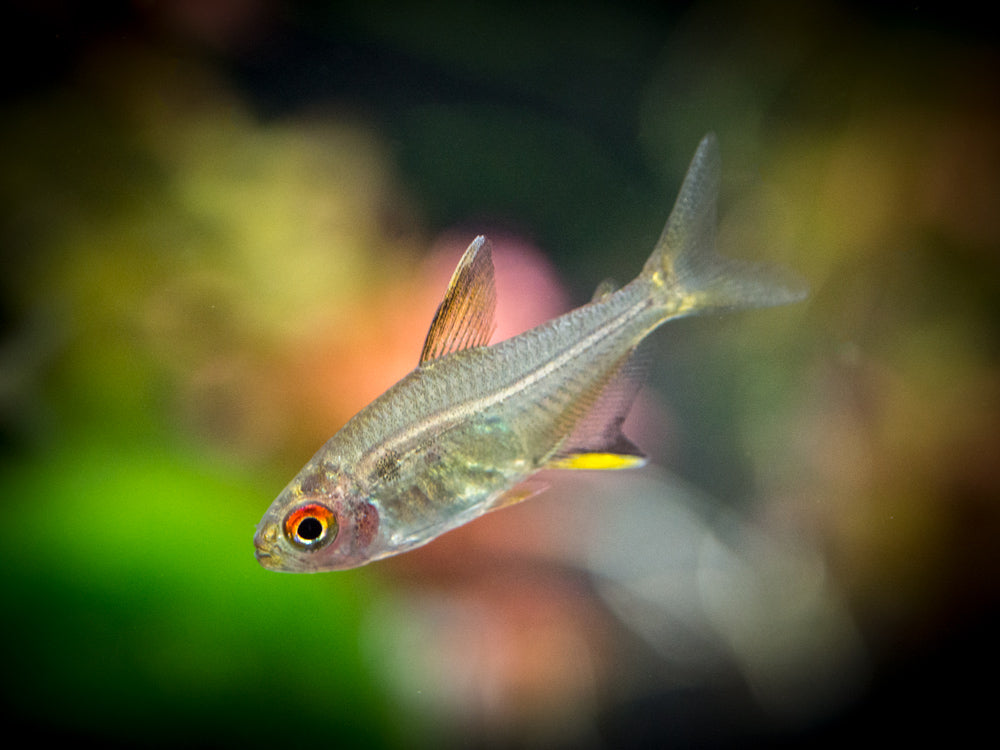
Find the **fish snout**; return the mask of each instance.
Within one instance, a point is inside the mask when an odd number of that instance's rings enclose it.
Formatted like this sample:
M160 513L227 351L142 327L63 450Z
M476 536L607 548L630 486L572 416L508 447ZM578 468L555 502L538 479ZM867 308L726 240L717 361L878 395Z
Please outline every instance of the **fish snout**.
M269 523L258 528L254 536L255 557L262 566L269 568L280 567L281 557L278 547L278 527L273 523Z

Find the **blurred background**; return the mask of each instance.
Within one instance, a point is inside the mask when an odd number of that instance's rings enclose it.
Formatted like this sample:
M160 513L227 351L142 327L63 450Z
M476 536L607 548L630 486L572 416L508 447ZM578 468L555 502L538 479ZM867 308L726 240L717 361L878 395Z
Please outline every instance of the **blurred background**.
M3 70L0 121L0 529L4 615L2 706L10 736L139 744L318 743L327 746L694 747L964 736L990 730L998 621L1000 354L1000 62L991 25L965 4L766 3L368 3L261 0L72 2L16 0L3 5L3 44L17 55ZM719 239L723 252L782 264L807 278L813 293L798 306L673 322L650 341L650 378L626 430L655 460L632 474L552 474L548 493L464 527L415 552L354 571L305 577L267 573L252 558L253 527L285 483L344 421L415 365L427 326L463 247L479 232L494 239L501 339L587 301L602 278L631 279L657 239L699 138L716 131L724 154Z

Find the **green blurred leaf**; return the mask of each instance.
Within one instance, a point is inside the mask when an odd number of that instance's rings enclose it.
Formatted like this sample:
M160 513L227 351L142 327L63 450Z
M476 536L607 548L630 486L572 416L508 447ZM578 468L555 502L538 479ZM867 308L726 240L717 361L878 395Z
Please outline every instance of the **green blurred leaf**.
M288 724L311 727L312 736L338 737L375 746L390 741L394 724L385 720L389 708L360 657L359 633L365 602L378 594L365 572L334 576L280 576L261 569L253 559L251 537L262 490L245 479L229 477L198 460L154 443L127 445L102 442L82 433L49 454L4 473L0 491L7 500L0 517L9 539L0 552L4 573L4 600L15 615L8 623L3 662L15 681L5 681L5 704L25 721L34 716L51 729L62 727L130 741L153 738L158 742L197 737L199 742L249 740L285 731Z

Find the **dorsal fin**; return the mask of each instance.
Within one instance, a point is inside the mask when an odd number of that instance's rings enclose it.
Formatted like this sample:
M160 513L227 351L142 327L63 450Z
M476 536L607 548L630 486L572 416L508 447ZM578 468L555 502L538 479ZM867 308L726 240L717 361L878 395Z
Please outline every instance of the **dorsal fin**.
M445 296L438 308L427 335L420 359L421 363L467 348L486 345L495 329L494 317L496 302L494 274L490 243L484 236L478 236L470 245L462 257L451 279Z

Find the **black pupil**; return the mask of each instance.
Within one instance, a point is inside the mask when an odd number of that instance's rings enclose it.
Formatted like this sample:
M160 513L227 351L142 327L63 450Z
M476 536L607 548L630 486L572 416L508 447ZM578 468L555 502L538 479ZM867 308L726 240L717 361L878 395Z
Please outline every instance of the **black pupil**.
M322 534L323 526L319 520L313 517L307 517L301 521L298 527L297 532L300 538L306 541L314 541Z

